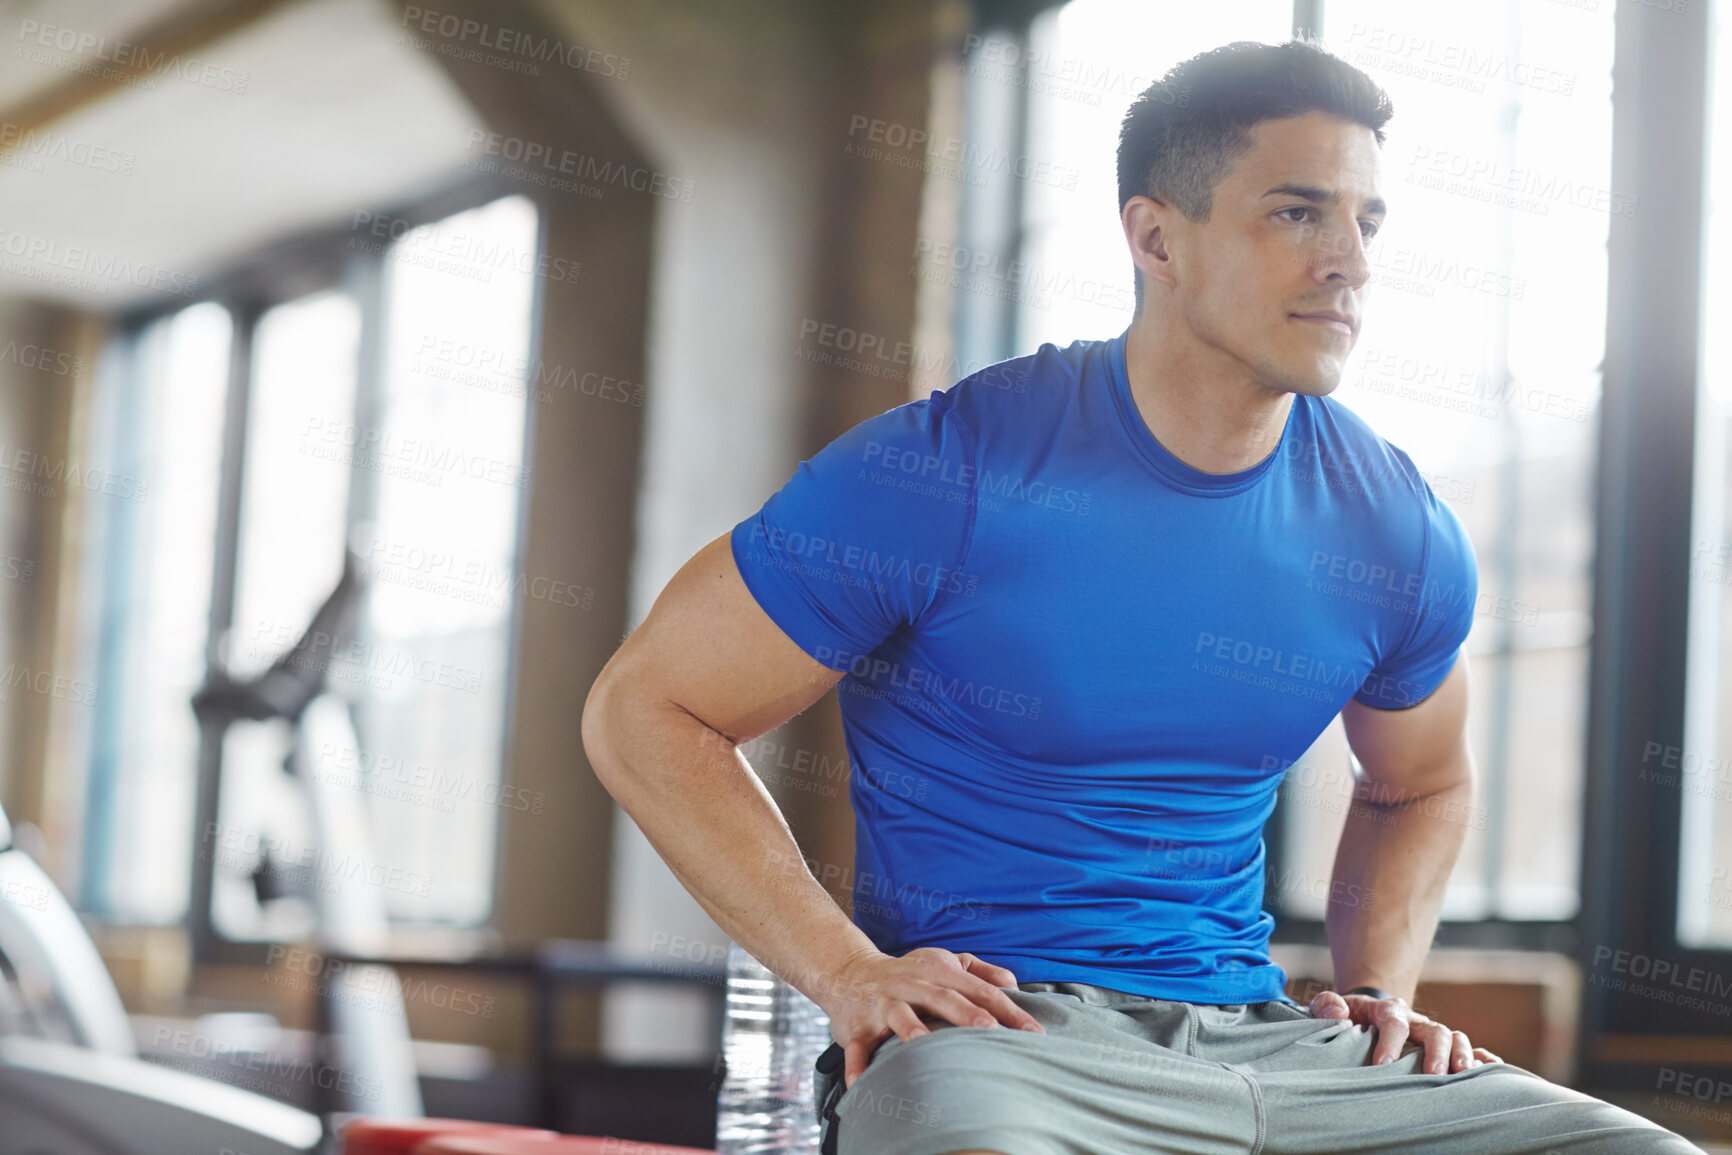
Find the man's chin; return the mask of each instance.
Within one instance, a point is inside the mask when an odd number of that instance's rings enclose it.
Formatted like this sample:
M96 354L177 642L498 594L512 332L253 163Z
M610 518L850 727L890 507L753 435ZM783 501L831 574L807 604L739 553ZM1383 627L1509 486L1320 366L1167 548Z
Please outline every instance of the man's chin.
M1282 375L1278 388L1285 392L1298 393L1313 396L1327 396L1339 387L1342 375L1342 366L1334 363L1325 363L1296 368Z
M1297 382L1292 386L1290 391L1318 397L1329 395L1337 389L1340 383L1340 374L1338 371L1332 374L1323 375Z
M1339 388L1347 363L1348 357L1311 349L1285 349L1277 351L1271 350L1259 359L1246 358L1246 364L1253 369L1254 376L1266 389L1281 393L1300 393L1313 396L1326 396Z

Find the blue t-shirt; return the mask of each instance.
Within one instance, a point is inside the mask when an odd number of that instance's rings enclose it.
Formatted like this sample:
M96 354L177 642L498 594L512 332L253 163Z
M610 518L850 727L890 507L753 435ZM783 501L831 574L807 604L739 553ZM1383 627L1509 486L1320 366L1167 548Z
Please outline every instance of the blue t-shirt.
M1142 420L1127 386L1123 337L1042 348L860 423L800 464L790 480L730 533L734 559L759 605L804 652L845 675L838 684L856 823L853 920L883 952L898 956L923 945L973 953L1027 981L1077 981L1162 999L1227 1004L1284 999L1285 973L1269 959L1262 832L1285 771L1351 699L1382 709L1416 705L1444 679L1472 623L1477 595L1477 559L1459 518L1436 498L1409 458L1336 400L1296 394L1278 449L1250 469L1225 475L1199 472L1165 450Z

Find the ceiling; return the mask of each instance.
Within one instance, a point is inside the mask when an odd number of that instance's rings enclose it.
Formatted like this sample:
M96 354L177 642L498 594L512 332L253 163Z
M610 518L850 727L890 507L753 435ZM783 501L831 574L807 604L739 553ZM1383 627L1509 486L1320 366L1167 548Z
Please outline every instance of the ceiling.
M187 6L182 0L48 0L14 0L0 5L0 41L5 44L6 67L0 70L0 109L10 109L68 75L63 69L14 55L12 49L24 46L36 47L35 37L46 34L53 40L63 29L97 38L105 38L113 52L118 41L123 43L175 9ZM75 54L47 52L48 57L65 62L80 58Z
M380 0L302 0L269 8L258 20L181 54L181 68L124 87L35 128L34 145L0 154L0 296L48 299L102 312L185 295L244 253L308 228L348 220L358 208L384 208L460 173L470 136L483 123L437 64L405 42L391 8ZM75 73L125 52L117 43L186 4L164 0L29 0L0 7L0 110L15 110ZM105 47L78 49L77 38ZM42 36L72 51L38 43Z

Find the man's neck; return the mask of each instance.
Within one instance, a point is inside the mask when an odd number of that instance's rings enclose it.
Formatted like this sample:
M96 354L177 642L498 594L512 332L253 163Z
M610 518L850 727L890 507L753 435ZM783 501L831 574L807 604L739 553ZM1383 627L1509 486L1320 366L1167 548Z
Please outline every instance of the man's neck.
M1129 328L1125 344L1127 383L1141 418L1159 443L1183 463L1204 473L1225 474L1250 469L1274 452L1281 439L1295 394L1274 390L1251 379L1242 365L1215 350L1200 345L1192 333L1169 333L1146 307Z

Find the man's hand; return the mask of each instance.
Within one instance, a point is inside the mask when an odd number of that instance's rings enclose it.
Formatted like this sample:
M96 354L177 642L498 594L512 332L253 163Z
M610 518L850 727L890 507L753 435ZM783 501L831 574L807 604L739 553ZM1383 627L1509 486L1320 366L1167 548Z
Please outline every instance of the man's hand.
M1309 1013L1318 1018L1343 1018L1377 1029L1377 1043L1371 1059L1373 1065L1395 1061L1410 1036L1423 1042L1425 1053L1423 1072L1431 1074L1455 1073L1491 1062L1502 1062L1501 1058L1482 1047L1473 1047L1464 1031L1454 1031L1414 1010L1400 996L1380 1000L1368 994L1344 995L1334 991L1323 991L1310 1002Z
M844 1087L849 1087L866 1068L873 1053L892 1033L906 1042L931 1032L922 1021L922 1014L960 1026L992 1027L1001 1024L1041 1033L1045 1029L998 988L1017 986L1012 972L968 954L924 946L897 958L875 950L853 956L825 983L818 1004L829 1016L833 1040L845 1048Z

